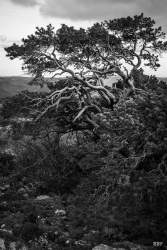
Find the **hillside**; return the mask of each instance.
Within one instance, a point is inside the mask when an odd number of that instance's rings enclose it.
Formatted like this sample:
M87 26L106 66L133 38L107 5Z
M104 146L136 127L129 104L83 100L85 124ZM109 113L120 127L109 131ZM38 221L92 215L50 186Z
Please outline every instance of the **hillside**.
M7 101L2 110L2 126L0 130L0 249L13 249L38 250L42 249L65 250L97 250L122 249L155 250L154 241L164 246L158 249L166 249L167 203L166 195L167 191L167 110L167 84L160 84L156 78L145 79L141 77L138 83L140 89L133 98L118 90L118 101L113 110L105 108L103 113L94 116L99 125L98 134L90 130L84 131L58 134L56 119L61 122L64 117L64 112L61 113L60 119L54 115L60 114L55 108L52 116L47 116L38 123L32 121L32 108L25 109L25 117L19 115L23 115L23 107L28 104L26 99L19 96L11 101ZM68 109L64 110L67 119L71 118L71 113L67 113ZM15 244L18 248L1 247L5 245L11 245ZM18 119L13 119L13 115L18 114ZM76 106L72 106L72 112L76 111Z
M31 79L30 77L26 77L15 76L11 77L0 77L0 99L5 97L12 96L16 94L21 91L25 90L34 91L46 91L49 89L45 88L41 88L37 86L32 86L28 85L28 84Z
M165 77L159 77L159 79L165 82L167 82L167 78Z

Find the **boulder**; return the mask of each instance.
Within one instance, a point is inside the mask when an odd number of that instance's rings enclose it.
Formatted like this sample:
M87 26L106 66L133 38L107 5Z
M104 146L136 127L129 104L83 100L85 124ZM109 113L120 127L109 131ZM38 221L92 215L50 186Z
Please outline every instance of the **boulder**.
M106 246L108 245L101 244L93 248L92 250L147 250L151 248L147 248L141 245L135 244L131 242L125 241L124 242L112 243L111 246Z
M117 249L134 250L144 250L148 249L144 246L137 244L127 241L122 241L124 242L117 242L112 244L113 247L117 250Z
M111 247L103 244L101 244L97 246L92 249L93 250L115 250Z
M36 199L37 200L41 201L42 200L46 200L51 199L51 197L47 195L39 195L41 196L37 196Z
M5 242L1 237L0 239L0 250L6 250L5 243Z
M9 249L12 250L17 250L16 242L11 242L9 245Z

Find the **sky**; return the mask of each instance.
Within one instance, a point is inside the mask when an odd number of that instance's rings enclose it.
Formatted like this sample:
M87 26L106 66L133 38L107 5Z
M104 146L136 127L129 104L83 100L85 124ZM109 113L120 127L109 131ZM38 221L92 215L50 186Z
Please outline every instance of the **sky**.
M20 43L21 39L34 32L37 26L44 27L50 23L57 29L63 23L77 27L87 27L97 21L101 21L131 15L140 14L142 11L146 16L150 16L155 20L157 25L162 27L165 32L167 32L167 0L0 0L0 76L8 76L19 75L24 76L25 74L21 69L22 62L18 60L12 61L8 58L5 55L4 47L10 46L13 42ZM165 55L160 59L161 67L156 73L148 69L144 72L148 74L155 74L159 77L167 77L167 55Z

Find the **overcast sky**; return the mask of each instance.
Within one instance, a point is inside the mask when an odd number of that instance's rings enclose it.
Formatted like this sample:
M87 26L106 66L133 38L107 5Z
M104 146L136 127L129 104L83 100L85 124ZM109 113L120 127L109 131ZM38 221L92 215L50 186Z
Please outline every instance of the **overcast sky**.
M167 33L167 0L0 0L0 76L15 75L23 75L21 68L21 62L17 60L11 61L5 57L4 47L10 45L14 42L19 42L24 37L34 32L36 26L45 26L51 22L58 29L62 23L64 23L78 27L86 27L94 23L93 22L107 19L111 19L119 17L125 17L128 15L140 14L142 11L146 15L153 17L156 21L158 26L160 24ZM164 56L161 60L162 67L156 72L157 76L167 77L167 56ZM154 73L148 70L145 72L153 74Z

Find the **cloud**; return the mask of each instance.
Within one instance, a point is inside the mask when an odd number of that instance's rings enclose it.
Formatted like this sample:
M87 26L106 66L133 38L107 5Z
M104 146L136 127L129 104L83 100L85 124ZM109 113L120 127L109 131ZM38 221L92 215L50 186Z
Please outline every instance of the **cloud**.
M8 38L4 35L0 34L0 42L5 42L7 39Z
M30 6L28 7L34 6L38 4L38 1L36 0L9 0L12 2L19 5L26 6Z
M160 1L154 0L139 0L138 2L137 9L141 10L145 15L150 16L154 19L156 20L157 24L163 27L163 29L167 31L167 15L166 17L167 9L167 1L165 0L158 0Z
M85 21L94 20L92 21L110 19L130 15L140 14L142 11L145 15L153 17L157 22L159 24L163 26L163 27L167 26L167 20L166 16L167 8L167 0L9 0L16 4L28 7L38 6L40 12L42 16L47 17L57 18L68 19L75 21Z
M4 48L11 45L11 44L15 43L19 44L20 42L20 40L12 40L8 39L5 35L1 34L0 35L0 48Z
M40 6L40 12L43 16L48 17L60 18L69 19L75 21L95 20L100 20L111 19L119 17L124 17L130 15L140 14L142 11L146 16L150 16L155 19L158 25L162 25L167 31L167 20L166 16L167 10L167 0L45 0Z
M0 35L0 48L3 48L5 45L7 41L7 37L5 35L1 34Z
M125 9L128 13L129 5L130 4L133 10L135 0L60 0L62 1L56 0L45 0L45 2L41 5L40 10L42 14L42 15L47 16L60 18L64 18L74 20L95 20L108 18L112 18L113 14L115 17L117 12L118 14L122 14Z

